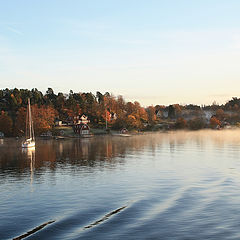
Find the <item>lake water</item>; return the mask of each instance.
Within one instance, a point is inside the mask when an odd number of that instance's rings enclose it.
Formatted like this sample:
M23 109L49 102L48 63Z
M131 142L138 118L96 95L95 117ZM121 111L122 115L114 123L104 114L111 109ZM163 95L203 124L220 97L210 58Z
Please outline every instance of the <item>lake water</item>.
M177 132L161 133L128 137L96 137L89 139L51 140L37 140L35 151L22 151L20 140L10 139L0 140L0 239L55 239L172 239L240 239L240 130L210 131L206 130L193 132Z

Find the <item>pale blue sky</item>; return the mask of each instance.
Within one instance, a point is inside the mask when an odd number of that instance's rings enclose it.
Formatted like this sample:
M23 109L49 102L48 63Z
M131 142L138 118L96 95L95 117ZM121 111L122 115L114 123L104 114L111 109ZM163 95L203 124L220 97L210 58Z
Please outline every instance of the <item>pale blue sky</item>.
M208 104L215 100L222 104L233 96L239 96L240 82L240 24L240 1L236 0L120 0L43 0L39 1L29 0L0 0L0 88L37 88L44 92L51 86L56 92L60 91L66 93L71 89L75 92L95 91L110 92L116 95L122 94L127 100L136 100L145 105L158 104L185 103Z

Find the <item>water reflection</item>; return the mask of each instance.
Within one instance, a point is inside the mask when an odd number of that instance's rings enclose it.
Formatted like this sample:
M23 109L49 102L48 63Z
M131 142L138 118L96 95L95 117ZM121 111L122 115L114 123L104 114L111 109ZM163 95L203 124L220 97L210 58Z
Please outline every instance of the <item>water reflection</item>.
M231 144L231 149L235 149L234 155L239 155L240 135L240 130L216 131L207 131L189 132L174 132L133 136L129 138L113 137L104 136L86 139L52 140L37 140L36 149L21 149L20 144L21 140L9 139L5 139L1 142L0 155L0 174L3 176L14 174L20 177L30 171L32 182L34 175L34 171L40 172L48 170L54 171L59 167L75 166L75 168L100 166L105 167L114 167L119 164L124 164L126 155L140 155L146 149L151 152L153 156L156 152L166 151L168 148L171 155L180 154L182 149L196 148L196 152L207 148L216 147L220 149L226 144Z
M0 239L11 239L17 236L26 236L26 233L35 233L31 237L35 239L112 239L143 239L193 239L212 239L220 229L230 229L223 235L218 235L215 239L225 239L228 235L232 239L240 239L233 234L240 232L236 223L240 221L239 195L240 149L240 130L232 131L220 131L172 132L133 136L128 138L102 136L88 139L48 140L38 139L35 150L21 148L21 141L6 138L0 148L0 183L1 189L0 204Z
M22 148L22 152L24 156L25 155L28 162L29 162L30 168L30 183L31 187L32 187L34 179L34 175L35 163L35 148ZM32 190L33 192L33 187Z

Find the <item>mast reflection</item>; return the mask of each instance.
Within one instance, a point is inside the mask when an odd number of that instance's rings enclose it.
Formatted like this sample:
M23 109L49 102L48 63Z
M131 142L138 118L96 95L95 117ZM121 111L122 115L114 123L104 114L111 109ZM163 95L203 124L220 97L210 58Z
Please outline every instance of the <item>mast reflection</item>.
M34 179L35 161L35 148L22 148L22 153L27 156L27 160L29 161L30 171L30 184L32 187ZM33 189L32 190L33 192Z

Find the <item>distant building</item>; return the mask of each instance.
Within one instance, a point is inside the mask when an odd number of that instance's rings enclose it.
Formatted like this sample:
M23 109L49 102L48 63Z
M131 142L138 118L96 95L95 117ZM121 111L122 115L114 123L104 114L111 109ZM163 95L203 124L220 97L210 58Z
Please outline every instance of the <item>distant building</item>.
M82 124L76 124L74 127L74 131L75 133L80 135L82 136L86 135L90 135L90 127L86 124L80 123Z
M110 115L110 119L112 120L116 120L117 118L117 114L113 112L111 112Z
M86 116L86 115L82 114L80 118L80 124L87 124L91 121L87 119L89 118Z
M157 118L162 118L163 114L161 110L157 110L156 113Z
M56 120L55 122L55 126L62 126L62 121L60 120Z
M83 115L75 116L73 119L73 123L74 125L81 124L88 124L90 121L86 115L82 114Z
M168 118L168 109L164 108L166 109L161 109L156 111L156 116L159 118Z
M77 121L75 121L74 127L74 131L77 135L78 134L82 136L85 136L90 135L90 126L89 128L88 124L90 121L86 115L82 114L80 117L79 115L77 120L76 118Z

